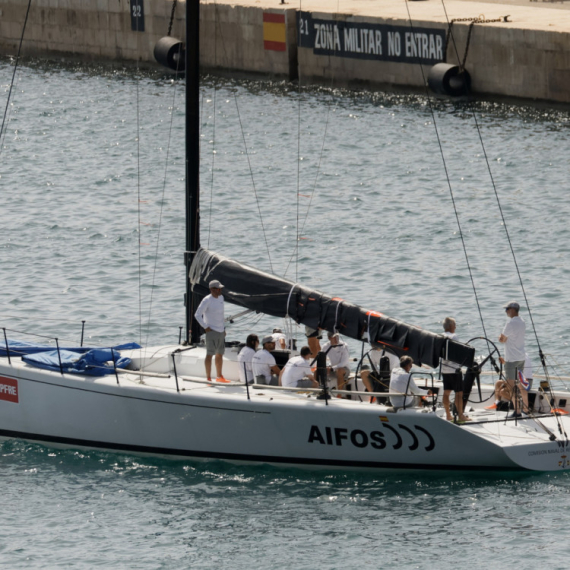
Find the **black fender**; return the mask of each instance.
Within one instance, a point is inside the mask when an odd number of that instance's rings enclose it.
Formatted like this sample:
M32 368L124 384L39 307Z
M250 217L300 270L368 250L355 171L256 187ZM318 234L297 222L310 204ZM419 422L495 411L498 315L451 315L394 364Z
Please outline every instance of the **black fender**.
M471 79L467 70L458 66L445 63L438 63L431 68L428 74L428 84L431 90L438 94L456 97L469 95L471 87Z

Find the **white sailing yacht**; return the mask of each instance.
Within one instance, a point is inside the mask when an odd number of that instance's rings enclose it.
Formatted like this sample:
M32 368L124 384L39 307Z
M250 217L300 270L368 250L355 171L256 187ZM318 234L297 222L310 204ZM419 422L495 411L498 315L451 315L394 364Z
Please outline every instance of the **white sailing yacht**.
M370 405L353 384L352 399L338 399L324 381L319 389L298 389L242 384L239 380L237 347L230 344L224 358L224 375L230 382L222 384L208 381L204 376L205 347L200 342L200 330L192 316L200 297L207 293L210 280L217 279L224 283L226 301L276 317L286 317L312 328L340 331L343 335L387 349L397 355L410 354L416 363L435 369L443 356L470 369L475 380L486 358L477 360L474 348L295 283L246 266L199 247L199 127L198 98L199 0L187 1L187 113L187 235L186 249L187 279L186 341L182 344L141 349L127 346L96 350L28 346L6 337L0 340L0 438L21 438L51 445L104 449L182 458L202 458L319 468L392 469L564 470L570 466L569 419L550 410L567 407L558 395L535 390L534 414L525 419L507 418L505 413L476 408L470 411L471 421L462 425L447 421L444 412L433 398L424 407L395 409L386 405Z

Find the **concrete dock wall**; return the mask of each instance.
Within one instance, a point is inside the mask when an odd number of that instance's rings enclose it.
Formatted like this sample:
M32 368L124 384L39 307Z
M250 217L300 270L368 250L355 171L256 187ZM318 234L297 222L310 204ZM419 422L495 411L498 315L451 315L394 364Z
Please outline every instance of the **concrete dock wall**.
M201 65L208 67L293 77L344 82L359 81L382 85L421 87L431 66L442 59L454 64L464 57L469 35L469 22L456 22L453 26L453 42L446 43L448 29L447 16L440 15L434 2L413 3L412 24L401 0L387 0L377 3L354 0L342 2L342 13L337 14L326 0L304 0L302 12L294 2L281 5L278 0L239 0L232 4L203 0L201 12ZM487 19L498 21L475 24L470 35L466 67L471 75L473 92L570 103L570 11L522 8L497 4L479 4L465 0L447 0L449 17L479 16L484 6ZM174 0L33 0L22 46L23 55L49 56L58 55L95 59L154 61L153 50L157 40L168 34ZM14 55L17 51L29 0L2 0L0 4L0 54ZM183 39L185 2L178 0L172 23L172 36ZM512 14L507 23L500 18L508 13ZM418 66L418 54L422 57L423 67Z

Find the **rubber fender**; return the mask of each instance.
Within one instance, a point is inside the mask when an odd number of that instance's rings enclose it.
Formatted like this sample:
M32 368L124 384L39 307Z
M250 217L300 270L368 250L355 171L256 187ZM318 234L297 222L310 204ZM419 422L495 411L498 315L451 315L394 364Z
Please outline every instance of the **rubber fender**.
M162 38L155 44L154 51L154 57L158 63L174 71L183 72L185 65L185 47L182 41L176 38L167 36Z
M466 69L461 70L459 66L445 63L438 63L431 68L428 74L428 84L431 90L438 94L453 96L454 97L466 95L470 93L471 83L470 75Z

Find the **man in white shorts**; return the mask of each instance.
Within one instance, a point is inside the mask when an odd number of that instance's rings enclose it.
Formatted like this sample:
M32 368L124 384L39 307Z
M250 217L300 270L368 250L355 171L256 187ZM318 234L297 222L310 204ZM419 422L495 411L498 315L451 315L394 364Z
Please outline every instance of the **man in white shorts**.
M209 284L210 294L204 298L198 307L195 313L195 318L205 331L205 337L207 354L205 360L205 367L207 379L211 381L211 368L212 356L215 356L215 364L217 375L216 381L221 382L230 382L223 377L222 369L223 363L223 356L225 349L224 296L221 294L223 286L218 280L212 280Z
M275 342L272 336L267 336L262 339L263 348L255 353L252 358L252 366L253 376L257 384L264 384L277 386L280 371L275 359L271 352L271 351L275 350Z
M292 357L287 363L281 372L280 377L280 384L285 387L309 388L319 388L318 383L311 372L310 364L311 356L311 349L307 346L303 346L300 352L300 356Z

